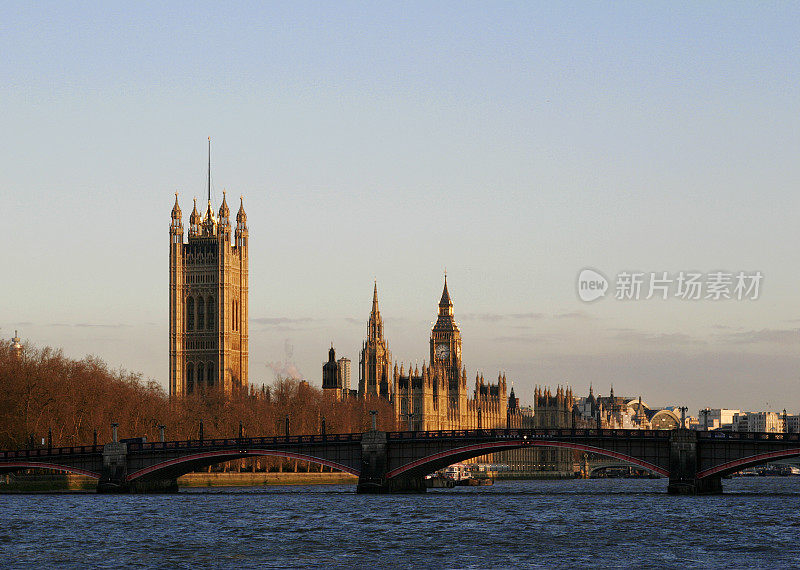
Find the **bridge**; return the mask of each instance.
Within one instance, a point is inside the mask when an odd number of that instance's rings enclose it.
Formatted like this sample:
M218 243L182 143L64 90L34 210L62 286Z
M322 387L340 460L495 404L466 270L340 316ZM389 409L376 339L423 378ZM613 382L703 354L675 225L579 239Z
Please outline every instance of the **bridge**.
M320 464L358 476L357 492L362 493L425 492L424 476L448 465L490 453L529 447L558 447L597 454L634 465L669 479L668 492L675 494L722 493L722 476L745 468L781 459L800 456L800 434L671 430L575 429L474 429L470 430L385 432L374 430L362 433L147 442L112 442L102 445L0 451L0 473L26 469L49 469L82 474L98 479L98 492L176 492L178 476L218 463L257 456L285 457Z

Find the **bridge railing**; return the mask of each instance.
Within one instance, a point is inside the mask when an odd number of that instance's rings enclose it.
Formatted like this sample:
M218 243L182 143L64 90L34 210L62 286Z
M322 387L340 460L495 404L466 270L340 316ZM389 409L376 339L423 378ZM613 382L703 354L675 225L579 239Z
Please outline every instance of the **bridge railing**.
M428 431L405 431L391 432L387 434L388 439L462 439L485 438L508 439L535 439L568 437L572 438L621 437L643 439L668 439L670 432L666 430L603 429L567 428L514 428L508 429L498 428L491 429L450 430Z
M707 440L747 440L770 441L796 441L800 442L800 434L796 433L757 432L736 432L714 431L697 431L697 435L698 439Z
M64 447L42 448L15 450L0 451L0 459L40 458L53 456L76 455L80 455L98 453L102 453L104 447L96 444L89 446L72 446Z
M352 433L348 434L324 434L265 437L252 437L234 438L172 441L162 442L137 442L128 444L128 451L141 451L164 450L195 448L228 448L270 446L293 444L316 443L360 442L362 438L362 433Z

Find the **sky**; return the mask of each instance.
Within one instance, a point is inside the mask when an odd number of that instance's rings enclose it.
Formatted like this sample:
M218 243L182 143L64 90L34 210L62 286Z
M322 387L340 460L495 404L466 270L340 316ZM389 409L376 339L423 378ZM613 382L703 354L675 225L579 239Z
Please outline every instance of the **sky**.
M207 137L212 136L212 199L243 195L250 232L250 382L259 385L291 372L319 386L329 344L357 363L376 279L388 343L397 362L423 364L428 344L446 269L468 373L494 378L503 370L525 404L537 385L569 385L576 392L640 396L651 406L719 407L800 411L800 309L796 300L800 159L800 6L793 3L480 2L326 3L4 3L0 24L0 200L3 204L5 245L0 252L0 336L10 339L15 329L34 346L56 346L77 359L89 354L167 385L168 367L168 224L176 190L186 219L193 198L206 196ZM683 299L675 294L680 272L700 274L706 287L711 274L762 276L757 293L738 299ZM588 267L608 278L607 295L589 303L578 297L578 274ZM640 299L616 299L618 279L625 273L646 277ZM651 273L673 280L666 299L647 296Z

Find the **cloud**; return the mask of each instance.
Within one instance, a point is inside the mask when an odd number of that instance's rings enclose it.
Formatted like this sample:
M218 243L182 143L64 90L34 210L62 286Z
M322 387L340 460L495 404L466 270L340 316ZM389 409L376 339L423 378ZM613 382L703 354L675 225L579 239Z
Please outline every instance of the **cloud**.
M554 342L554 338L543 336L519 335L506 335L493 338L493 341L499 343L522 343L526 344L545 343L550 343Z
M301 318L277 317L262 317L258 318L253 318L249 320L252 323L263 325L279 325L302 324L313 322L315 319L307 317Z
M506 320L538 320L546 317L546 314L530 312L528 313L515 313L511 314L489 313L466 313L458 316L459 320L474 320L488 322L496 322Z
M702 345L707 344L705 340L700 339L684 333L653 333L644 331L620 329L622 330L614 337L620 340L637 344L657 345L666 349L676 345Z
M132 325L121 323L111 324L89 323L52 323L45 326L60 327L83 328L98 328L111 329L128 328L132 327Z
M583 311L573 311L573 312L554 314L552 318L559 319L572 319L589 320L596 319L596 317L587 313Z
M733 344L748 344L765 343L785 345L796 344L800 344L800 329L763 329L759 330L754 330L717 335L723 342L727 342Z
M352 325L359 325L365 324L365 323L364 319L360 319L348 317L344 318L345 322Z

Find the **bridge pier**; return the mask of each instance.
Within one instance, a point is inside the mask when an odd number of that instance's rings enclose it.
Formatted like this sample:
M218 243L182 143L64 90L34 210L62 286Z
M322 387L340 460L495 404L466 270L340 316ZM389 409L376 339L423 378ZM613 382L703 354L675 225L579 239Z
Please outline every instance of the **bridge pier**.
M97 493L122 493L127 492L127 443L112 442L104 445L103 450L103 459L101 476L98 483L97 488Z
M401 477L387 478L388 454L386 432L370 431L363 434L362 439L362 462L357 489L358 494L411 493L423 493L427 491L423 477Z
M97 492L105 494L126 493L169 493L178 491L177 479L127 481L127 443L112 442L105 445L103 449L103 463L101 477L98 482Z
M700 479L697 476L698 469L697 438L697 432L686 429L678 429L672 431L670 435L670 473L667 493L677 495L716 494L722 494L722 482L720 477L708 477Z

